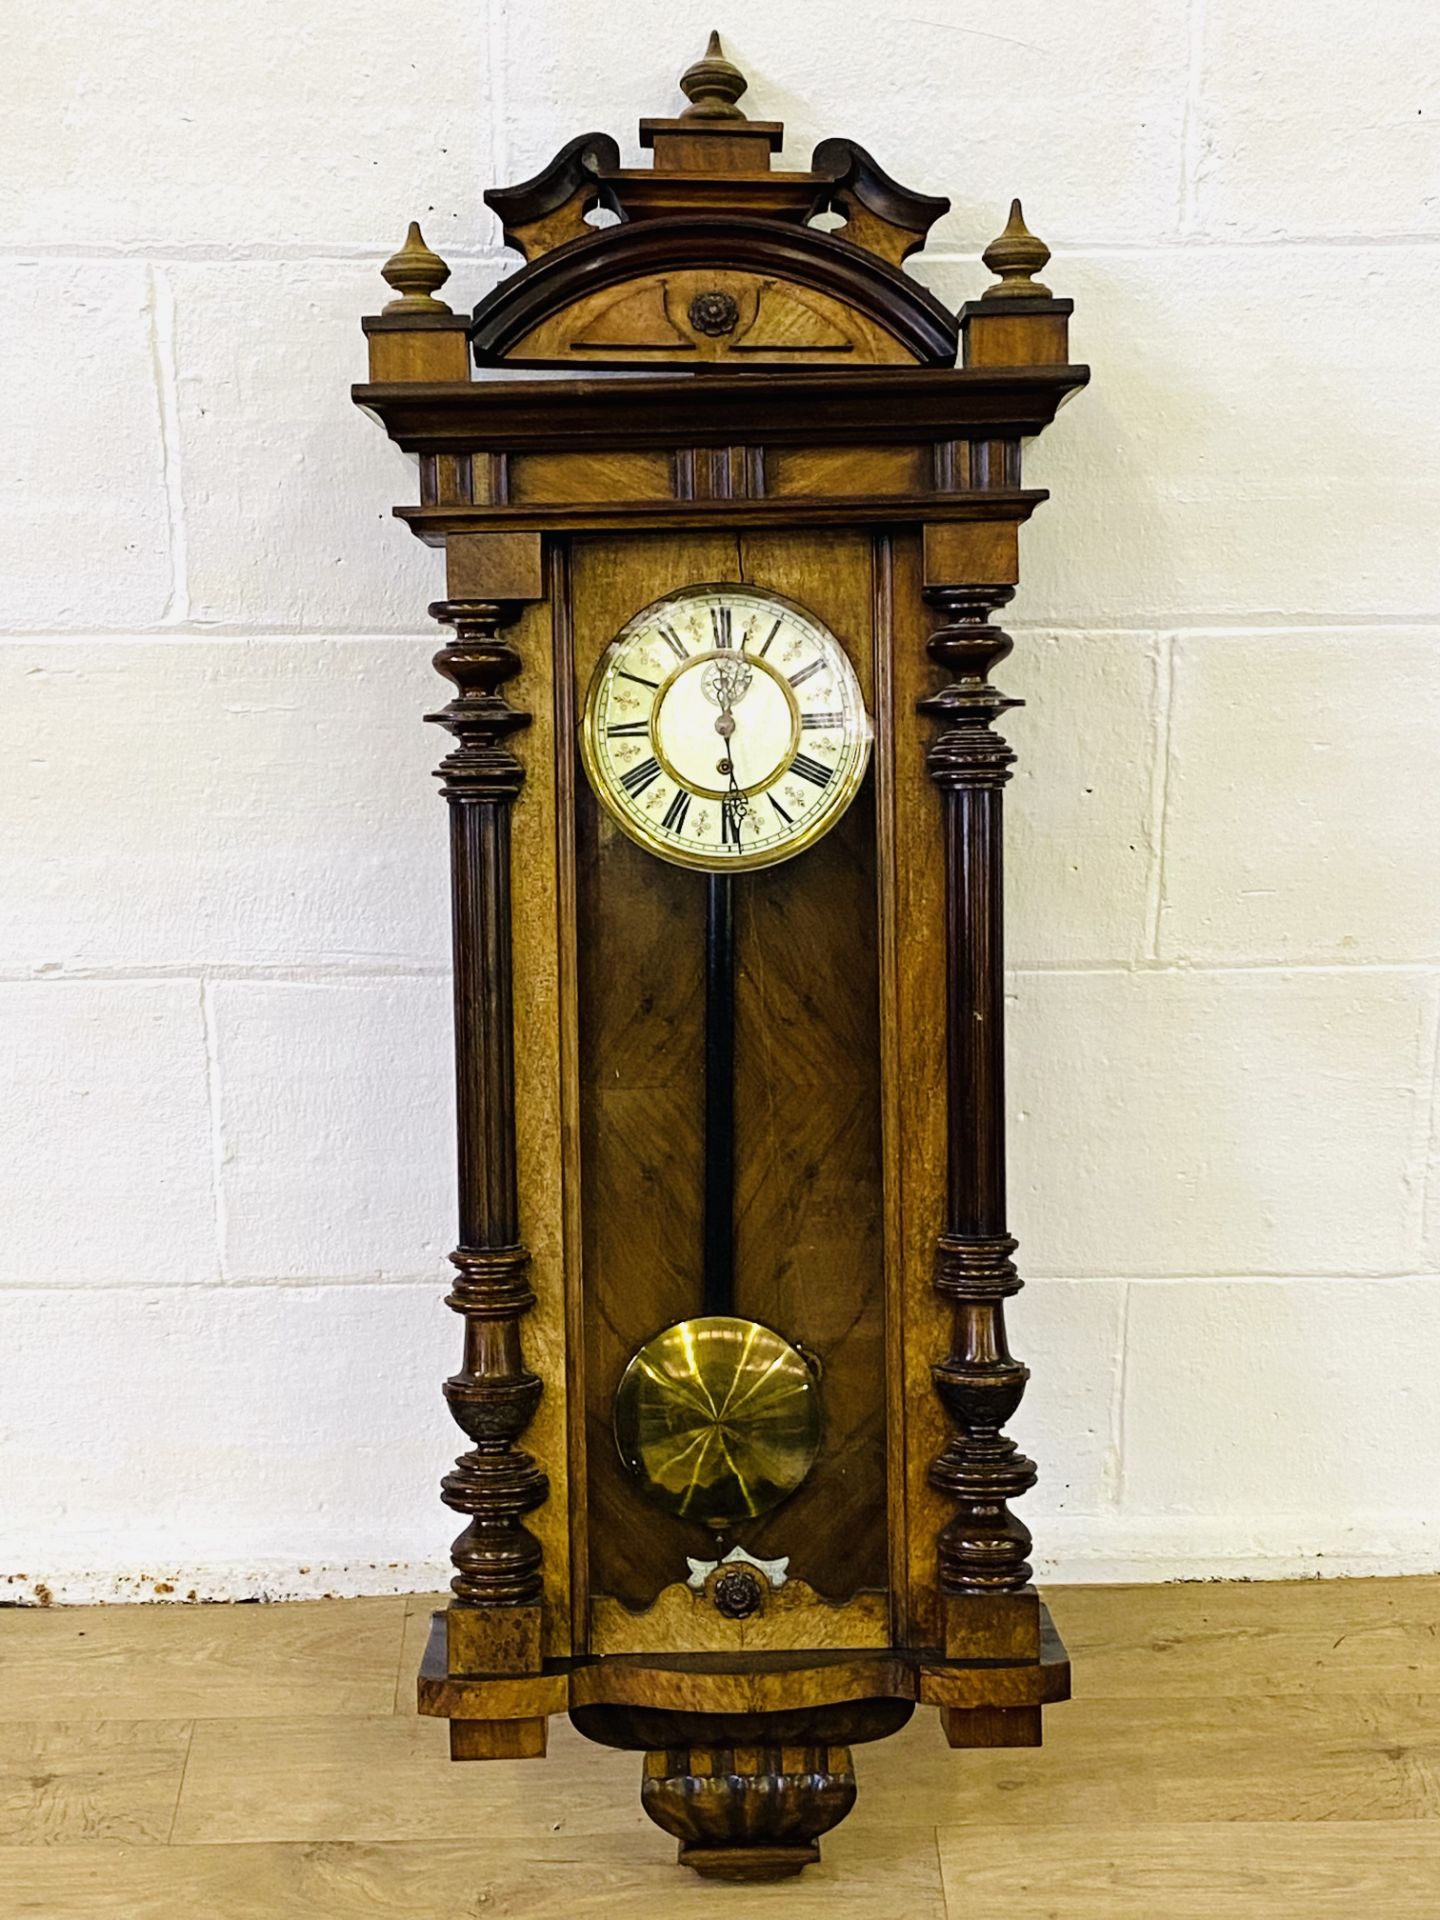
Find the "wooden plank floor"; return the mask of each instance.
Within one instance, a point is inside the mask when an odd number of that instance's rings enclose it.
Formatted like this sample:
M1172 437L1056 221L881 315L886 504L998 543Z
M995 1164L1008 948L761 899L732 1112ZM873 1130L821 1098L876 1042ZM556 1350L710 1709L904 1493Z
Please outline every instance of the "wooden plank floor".
M638 1810L639 1758L593 1747L556 1722L548 1762L450 1766L443 1727L413 1715L413 1676L431 1600L378 1599L262 1607L130 1607L0 1612L0 1913L8 1920L566 1920L619 1912L628 1920L695 1914L826 1916L831 1920L1192 1920L1440 1919L1440 1579L1050 1590L1076 1663L1077 1699L1049 1714L1043 1751L950 1754L927 1713L893 1741L857 1750L858 1809L825 1843L823 1865L778 1888L731 1888L701 1882L674 1865L673 1846Z

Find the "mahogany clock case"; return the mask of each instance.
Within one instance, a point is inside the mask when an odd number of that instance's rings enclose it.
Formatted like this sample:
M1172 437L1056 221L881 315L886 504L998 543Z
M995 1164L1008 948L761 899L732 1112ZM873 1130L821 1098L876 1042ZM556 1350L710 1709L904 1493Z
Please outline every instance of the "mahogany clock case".
M366 321L371 379L354 396L419 463L419 501L395 511L446 557L441 670L455 691L436 719L453 740L439 771L451 825L460 1236L449 1303L464 1324L463 1362L443 1391L468 1444L441 1492L461 1519L451 1605L438 1617L419 1683L422 1710L449 1718L455 1758L540 1756L548 1714L567 1711L591 1736L646 1749L643 1803L701 1873L762 1879L800 1870L855 1797L847 1741L883 1737L923 1702L936 1706L953 1745L1038 1744L1042 1707L1068 1693L1068 1661L1030 1581L1029 1533L1013 1508L1036 1474L1007 1432L1029 1374L1008 1348L1005 1305L1020 1289L1005 1205L1001 821L1013 752L994 724L1012 701L990 678L1012 645L994 619L1018 580L1018 529L1046 496L1021 484L1021 447L1088 378L1067 356L1069 305L1034 279L1048 257L1015 208L984 258L999 280L954 318L902 266L949 203L899 186L852 141L822 142L805 173L774 170L781 129L740 112L746 82L713 42L680 82L690 104L676 118L641 122L654 168L625 169L608 135L581 135L529 182L486 195L526 264L465 318L436 297L449 272L413 229L384 273L399 297ZM601 656L641 608L704 582L733 582L795 602L837 639L875 729L868 772L830 829L790 860L733 875L733 1310L799 1344L819 1383L824 1432L815 1465L783 1503L717 1533L649 1499L615 1443L615 1394L629 1362L658 1331L695 1313L698 1255L715 1227L702 1084L713 1070L708 876L657 857L620 828L586 781L580 748L586 694Z

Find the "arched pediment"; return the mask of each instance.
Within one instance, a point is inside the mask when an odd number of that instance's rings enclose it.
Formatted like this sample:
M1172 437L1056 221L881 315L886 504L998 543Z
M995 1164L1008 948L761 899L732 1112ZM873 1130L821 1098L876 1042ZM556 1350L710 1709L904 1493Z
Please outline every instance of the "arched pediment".
M698 213L606 227L540 255L476 307L470 338L479 364L631 366L651 362L740 365L953 364L957 347L956 320L933 295L890 262L827 231L762 217Z

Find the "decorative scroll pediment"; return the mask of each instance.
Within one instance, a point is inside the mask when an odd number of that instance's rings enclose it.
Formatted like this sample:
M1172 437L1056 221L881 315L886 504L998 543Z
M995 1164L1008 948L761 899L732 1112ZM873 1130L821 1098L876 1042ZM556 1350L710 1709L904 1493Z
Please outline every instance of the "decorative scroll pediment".
M691 365L954 364L958 337L956 321L930 293L900 270L950 202L902 187L862 148L842 137L821 142L807 171L772 171L784 127L748 119L736 104L748 85L712 36L706 55L680 79L690 104L677 118L642 120L639 140L655 154L653 168L623 168L614 139L596 132L575 138L532 180L485 195L526 266L477 306L470 334L476 362L549 366L626 366L662 360ZM844 216L835 232L808 224L827 212ZM596 207L608 210L618 223L596 229L589 220Z
M605 176L619 170L619 150L613 138L602 133L588 133L572 139L538 175L514 187L488 190L484 199L501 220L506 242L529 260L593 231L586 223L586 216L596 205L618 213L614 193L605 185Z

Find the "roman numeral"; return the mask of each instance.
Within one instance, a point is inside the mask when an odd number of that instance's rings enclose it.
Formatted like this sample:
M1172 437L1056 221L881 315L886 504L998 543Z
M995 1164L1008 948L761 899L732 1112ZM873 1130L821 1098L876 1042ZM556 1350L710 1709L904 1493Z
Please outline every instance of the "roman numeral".
M738 850L740 846L741 824L746 812L746 807L743 801L738 802L728 799L722 802L721 813L722 835L722 846L733 846Z
M663 818L662 827L678 834L682 833L691 798L690 792L680 788L676 793Z
M772 793L767 793L767 798L775 812L787 826L793 823L793 817L779 802Z
M672 628L662 624L659 629L661 636L677 657L682 662L689 658L689 651Z
M619 675L639 685L644 686L653 690L658 688L659 682L639 676L624 669L619 669Z
M825 664L823 659L817 658L789 677L789 683L792 688L797 688L814 675L822 670Z
M767 654L783 623L783 617L777 618L769 634L760 649L759 654L762 658Z
M714 639L714 646L718 649L730 648L733 644L732 631L732 610L727 607L712 606L710 610Z
M843 726L844 716L842 710L819 710L802 714L802 728L807 729L819 729Z
M825 786L834 776L834 769L827 767L803 753L796 755L788 770L819 786Z
M621 784L633 798L638 798L660 773L659 761L651 755L621 776Z
M631 722L612 724L607 727L607 737L644 737L648 735L649 727L648 721Z

